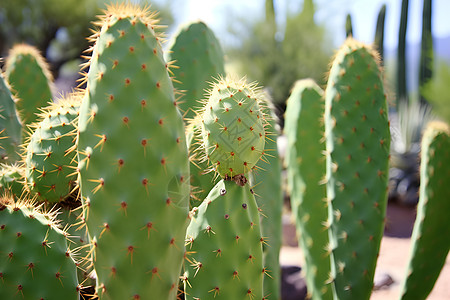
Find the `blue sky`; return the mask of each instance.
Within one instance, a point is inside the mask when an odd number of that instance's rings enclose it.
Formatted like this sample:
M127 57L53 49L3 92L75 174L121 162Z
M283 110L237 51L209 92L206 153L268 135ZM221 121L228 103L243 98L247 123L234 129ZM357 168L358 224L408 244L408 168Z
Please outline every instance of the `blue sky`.
M335 46L339 45L345 38L345 22L346 14L351 12L355 37L364 42L372 42L374 34L378 11L383 3L387 4L385 35L385 48L395 48L397 43L401 0L315 0L317 11L316 18L317 22L324 24L328 29ZM220 40L224 43L231 41L226 30L229 23L240 18L255 18L264 14L264 0L173 0L170 1L177 24L199 19L207 23L217 35L224 35ZM450 0L433 0L433 36L450 36L450 23L448 14L450 10ZM408 42L420 42L422 13L422 0L410 0L407 38ZM279 24L283 20L287 13L297 11L302 8L303 0L275 0ZM158 3L162 3L168 0L152 0Z

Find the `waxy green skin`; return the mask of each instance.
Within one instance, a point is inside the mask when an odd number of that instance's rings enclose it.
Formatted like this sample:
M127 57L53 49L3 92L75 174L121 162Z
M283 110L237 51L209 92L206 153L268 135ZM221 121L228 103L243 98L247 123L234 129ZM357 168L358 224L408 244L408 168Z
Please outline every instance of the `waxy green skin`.
M259 214L255 198L250 189L249 185L239 186L233 181L221 179L210 192L208 196L198 208L194 210L193 216L186 235L186 248L187 254L185 263L184 284L186 299L217 299L263 299L263 280L264 274L263 257Z
M122 17L118 19L114 14L106 19L94 47L87 79L87 92L80 111L78 151L79 155L80 183L85 219L93 248L93 261L98 280L96 289L101 299L175 299L183 260L185 234L188 223L189 185L189 168L183 120L176 106L172 83L163 57L160 43L149 23L147 27L140 17Z
M35 128L26 147L25 172L26 185L31 194L39 196L39 200L53 203L58 202L67 197L74 188L77 177L76 169L77 167L77 155L75 148L77 125L80 102L76 101L65 102L62 100L61 105L52 105L41 121L35 125Z
M202 116L202 131L203 143L208 159L218 173L222 177L233 177L240 174L247 174L256 165L263 153L265 142L265 120L261 110L259 100L251 94L250 89L243 86L220 84L214 84L211 90L211 94L204 108Z
M372 50L348 38L335 57L331 68L325 96L326 179L329 214L331 257L332 261L331 266L335 298L340 299L369 299L373 285L373 277L383 231L387 199L388 165L390 138L386 101L380 70Z
M180 107L181 111L185 112L185 118L190 119L194 118L196 109L199 106L198 101L204 98L205 91L208 89L210 84L214 79L225 75L225 69L224 54L220 44L213 32L205 23L198 21L181 26L175 37L169 53L169 61L174 60L177 67L173 71L175 80L174 87L183 93L180 103Z
M449 199L450 191L450 144L449 128L446 124L437 126L435 122L428 127L423 136L421 150L420 183L419 200L416 221L414 227L412 237L413 244L411 249L409 262L406 276L403 282L400 296L402 300L411 299L426 299L431 291L443 267L450 248L450 224L448 220L448 213L450 209L450 203Z
M325 224L328 218L328 206L326 200L326 187L323 181L326 169L326 162L324 154L325 144L323 140L324 128L323 118L324 110L324 103L323 90L311 79L297 81L287 102L284 132L288 140L288 144L286 148L285 164L288 172L288 188L290 195L292 213L295 219L299 241L305 257L305 271L308 289L308 293L312 299L332 299L332 287L329 280L331 270L329 253L327 251L329 240L328 232Z
M48 300L71 299L75 300L79 299L76 265L67 246L66 234L54 225L49 218L29 207L22 207L16 210L14 205L3 206L0 203L0 241L0 272L1 276L0 285L0 299L43 299Z
M257 204L263 216L260 218L262 235L267 239L267 244L263 244L263 249L264 265L268 271L268 276L264 276L264 295L270 295L269 299L281 299L281 271L279 259L280 251L282 243L282 221L283 195L281 177L281 173L282 165L278 151L277 144L278 130L277 119L273 110L268 107L266 115L269 115L267 133L268 137L265 144L265 151L268 155L266 156L257 163L256 171L252 172L252 176L250 181L254 191Z
M4 76L0 73L0 147L0 162L5 163L13 163L19 160L18 147L21 142L21 138L22 126L19 120L15 107L15 103Z
M16 106L21 122L26 130L26 125L32 124L38 120L37 114L41 113L39 109L47 105L52 99L51 87L52 83L52 79L48 67L44 62L43 58L36 50L32 53L21 51L22 44L18 47L11 50L8 58L5 70L6 77L12 89L13 94L17 99Z

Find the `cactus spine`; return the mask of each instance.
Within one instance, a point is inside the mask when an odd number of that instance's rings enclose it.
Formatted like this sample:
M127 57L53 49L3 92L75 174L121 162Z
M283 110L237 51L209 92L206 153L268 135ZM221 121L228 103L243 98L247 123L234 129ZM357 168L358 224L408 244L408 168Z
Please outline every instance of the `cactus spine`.
M23 194L24 190L23 178L24 178L25 169L23 165L17 164L9 165L11 164L0 164L0 194L4 196L5 192L13 196L17 199Z
M17 99L16 106L21 122L26 130L26 126L37 121L37 114L39 114L39 108L46 106L52 100L52 83L53 79L48 66L43 57L35 47L24 44L20 44L13 47L10 51L6 62L5 71L6 77L12 89L14 95Z
M327 196L329 208L330 243L332 278L334 285L334 294L337 299L369 299L373 285L373 277L383 231L387 198L388 163L390 140L386 99L377 57L371 49L349 38L340 49L332 64L325 94L325 130L327 159L326 166Z
M312 299L332 299L332 289L329 280L329 275L331 271L330 260L330 255L327 251L329 239L325 224L328 218L328 208L326 200L326 186L321 182L324 178L326 168L324 152L325 144L322 138L324 134L324 125L323 121L324 107L323 91L314 81L306 79L296 82L287 103L285 133L288 139L288 144L286 154L286 163L288 174L288 189L290 194L292 213L295 218L300 245L305 257L306 276L308 292Z
M18 118L15 107L15 103L6 81L2 73L0 71L0 161L3 163L15 163L19 158L19 154L16 152L21 142L21 138L22 126Z
M76 272L76 264L67 245L66 233L59 229L55 220L55 213L43 213L39 207L35 207L33 202L22 200L16 203L10 199L3 197L0 201L0 252L0 299L70 299L77 300L79 296L79 289Z
M450 192L450 168L450 130L447 124L439 122L431 122L427 128L422 139L420 176L421 180L416 220L412 236L413 245L411 249L410 258L406 276L401 289L401 299L426 299L431 291L445 262L450 246L450 225L448 221L448 212L450 208L449 196Z
M183 260L185 234L188 223L189 169L183 120L176 106L173 85L168 73L168 67L164 60L159 36L155 32L157 22L147 7L142 8L132 4L118 4L109 7L99 23L101 30L94 37L94 44L87 81L87 91L80 110L78 148L79 155L80 185L84 210L84 216L93 248L93 262L97 275L97 289L100 299L173 299L176 295Z

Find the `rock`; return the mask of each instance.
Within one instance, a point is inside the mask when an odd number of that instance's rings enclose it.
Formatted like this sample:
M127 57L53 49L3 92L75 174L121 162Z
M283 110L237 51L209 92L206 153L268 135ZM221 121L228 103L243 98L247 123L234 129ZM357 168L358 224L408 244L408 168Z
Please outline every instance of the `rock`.
M374 278L374 286L373 290L388 289L390 285L392 285L394 282L393 278L387 273L385 272L376 272Z
M306 299L307 293L306 283L304 279L301 274L301 269L299 266L287 265L285 266L281 266L281 288L282 300L301 300Z

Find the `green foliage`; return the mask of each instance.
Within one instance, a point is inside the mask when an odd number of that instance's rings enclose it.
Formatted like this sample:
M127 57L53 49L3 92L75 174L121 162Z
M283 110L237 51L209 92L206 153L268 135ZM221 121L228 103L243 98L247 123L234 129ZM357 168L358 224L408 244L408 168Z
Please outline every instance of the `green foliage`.
M240 29L235 36L240 40L240 44L234 48L228 49L230 59L236 61L238 70L243 74L247 74L249 79L256 80L262 85L267 87L272 95L276 105L283 104L288 97L290 89L294 82L299 78L311 77L320 84L324 84L324 76L331 51L327 50L329 43L325 34L325 27L316 24L313 17L315 12L313 3L309 0L304 2L304 9L299 13L288 15L282 39L278 38L282 31L275 28L269 20L254 20L246 27L247 35Z
M450 65L445 64L441 63L434 76L423 88L423 95L431 105L434 113L445 121L450 125Z
M346 33L346 37L352 37L353 35L353 30L352 19L351 14L347 14L346 19L345 27Z

